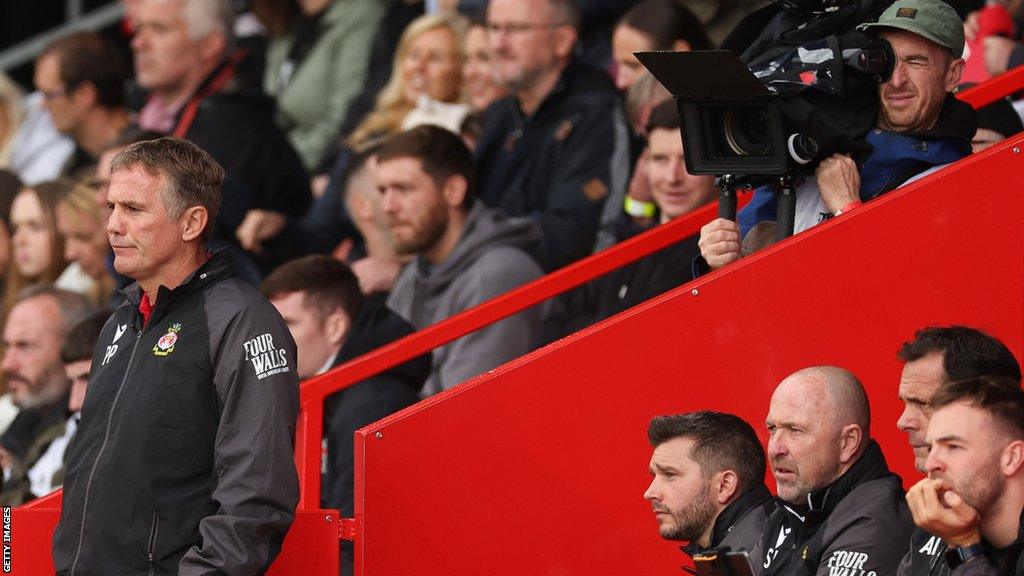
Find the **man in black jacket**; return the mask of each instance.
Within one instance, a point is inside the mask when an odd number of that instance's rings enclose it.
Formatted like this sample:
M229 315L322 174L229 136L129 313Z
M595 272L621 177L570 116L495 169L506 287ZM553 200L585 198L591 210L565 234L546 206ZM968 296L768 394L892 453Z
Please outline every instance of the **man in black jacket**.
M300 378L310 378L414 332L414 328L389 309L374 300L364 299L355 276L346 264L324 255L312 255L289 262L276 269L261 283L261 291L281 313L298 347L297 369ZM353 436L355 431L417 402L421 388L431 372L431 356L426 354L341 390L325 400L324 423L328 463L323 477L321 503L324 508L340 509L342 517L353 517L354 471ZM341 553L342 573L351 573L351 548L343 542Z
M765 474L765 455L756 434L749 424L735 415L706 411L656 417L649 423L648 438L654 449L650 464L650 472L653 478L644 496L650 503L658 521L661 536L666 539L688 541L687 545L681 548L689 557L709 549L727 547L734 549L752 550L760 537L766 520L772 509L771 496L763 481Z
M939 390L932 400L933 413L927 436L931 448L926 463L930 477L920 481L906 494L915 523L924 530L941 538L948 548L940 562L948 567L952 576L1010 576L1024 574L1024 487L1024 391L991 378L980 378L953 383Z
M259 87L249 85L241 69L245 53L233 50L233 11L229 0L141 0L133 13L137 32L132 42L137 83L151 94L138 115L138 123L143 128L188 139L210 154L224 167L232 184L243 188L243 192L224 196L224 212L246 214L236 233L243 247L254 252L281 230L263 230L264 211L300 218L312 201L308 178L300 159L274 121L274 103ZM275 254L282 262L288 254Z
M992 378L1008 387L1020 388L1021 370L1011 351L999 340L974 328L962 326L927 327L916 332L914 338L901 346L896 356L904 363L899 388L899 395L905 406L896 426L907 435L915 456L915 466L922 473L927 473L926 463L930 449L926 436L933 411L932 398L942 389L955 382L982 377ZM918 527L914 532L909 550L900 565L898 575L903 576L942 576L949 573L948 565L941 559L947 548L941 538Z
M476 150L479 195L486 205L504 210L508 216L527 216L539 222L543 238L536 250L537 261L548 272L591 254L606 198L611 194L614 202L621 202L629 169L627 133L615 88L607 74L586 67L572 59L578 35L579 11L571 0L493 0L488 6L487 21L495 76L513 95L492 104L485 113L484 128Z
M758 555L764 558L762 565L764 576L795 576L817 574L842 574L846 576L865 576L893 574L907 549L912 527L899 477L889 471L879 445L869 437L870 413L867 396L861 384L853 374L842 368L823 366L803 369L784 379L774 392L766 422L769 433L768 455L778 491L778 506L768 520Z
M58 574L72 576L170 574L185 576L228 574L240 576L263 574L277 555L292 522L299 494L293 449L298 400L295 345L279 314L254 288L233 277L231 261L221 252L211 254L203 247L218 209L224 172L211 156L183 139L165 138L133 144L113 158L107 200L112 209L107 228L117 271L137 281L123 291L126 300L109 319L96 346L80 425L68 456L61 519L54 536L53 559Z

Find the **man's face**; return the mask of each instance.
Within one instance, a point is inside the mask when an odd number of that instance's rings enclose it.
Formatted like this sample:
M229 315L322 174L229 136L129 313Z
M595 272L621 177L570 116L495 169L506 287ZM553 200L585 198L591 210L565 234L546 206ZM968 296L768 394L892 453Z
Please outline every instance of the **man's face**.
M441 191L430 176L423 171L421 160L413 158L396 158L378 162L374 169L377 176L377 186L382 198L382 205L388 220L388 226L394 238L396 251L403 255L427 252L437 245L445 233L449 224L448 208Z
M203 69L202 42L189 37L186 21L183 17L183 3L179 0L140 0L135 11L136 32L132 42L137 83L142 87L157 93L175 93L195 71Z
M1002 430L986 411L963 402L956 402L935 411L930 421L927 436L931 449L926 462L929 477L943 480L984 518L1005 489L1006 480L1001 472L999 464L1000 455L1008 440L1001 438Z
M34 77L34 83L37 90L43 95L42 104L49 113L56 129L63 134L73 134L81 121L82 112L76 102L73 91L66 87L60 77L60 61L58 55L52 53L44 56L37 61Z
M326 319L315 307L306 305L304 292L292 292L271 300L271 302L283 318L297 346L297 367L299 377L303 379L316 375L324 365L338 353L338 345L332 342L326 332Z
M46 406L58 400L67 389L67 383L59 355L64 336L60 333L61 319L56 300L49 296L38 296L18 303L9 313L3 332L4 354L0 367L5 375L13 403L23 410Z
M64 371L66 378L70 381L71 389L68 408L71 412L79 412L83 405L90 376L91 364L91 359L85 359L72 362L64 365Z
M925 463L930 446L926 439L931 413L928 402L946 379L942 353L934 352L914 361L908 362L904 365L899 387L899 397L903 401L905 408L897 422L897 427L907 435L915 457L915 467L921 472L926 472Z
M695 176L686 171L683 154L683 146L680 131L656 128L651 131L648 141L648 173L654 198L665 220L670 220L687 213L710 201L715 193L714 176Z
M64 204L59 204L56 212L58 233L64 238L64 258L69 262L77 262L88 275L95 279L101 279L107 274L105 259L108 248L107 235L101 222L97 219L75 211Z
M923 131L933 127L940 113L946 94L957 86L964 67L963 59L953 59L950 53L938 45L915 34L900 30L885 30L879 34L892 45L897 61L891 79L879 86L880 107L878 124L880 128L902 133Z
M827 485L837 478L841 469L839 431L830 418L829 403L826 398L827 392L824 385L819 379L805 376L791 376L780 384L773 395L766 424L769 433L768 456L773 475L776 479L778 495L785 500L794 503L803 503L809 493Z
M181 222L185 214L173 221L169 220L161 193L165 184L163 176L149 174L139 164L113 172L108 192L108 207L112 210L106 230L115 257L114 266L117 271L144 284L151 280L158 282L177 273L185 253Z
M487 16L488 25L500 27L500 32L490 27L489 40L493 56L493 71L497 81L512 90L529 89L544 74L556 69L561 63L555 41L559 30L554 27L556 16L546 0L491 0Z
M650 461L649 470L653 479L643 497L650 502L659 524L659 531L662 538L673 540L693 541L699 539L712 524L717 514L711 500L709 479L704 477L699 464L689 457L695 441L690 438L674 438L659 445L655 448Z

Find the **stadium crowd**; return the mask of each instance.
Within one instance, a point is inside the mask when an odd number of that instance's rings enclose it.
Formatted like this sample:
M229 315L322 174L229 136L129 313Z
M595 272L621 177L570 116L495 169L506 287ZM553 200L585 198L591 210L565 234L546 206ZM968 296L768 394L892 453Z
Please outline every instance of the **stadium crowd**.
M187 140L223 168L219 197L187 242L198 242L276 307L296 346L295 375L306 379L714 201L714 177L687 173L676 103L632 53L655 50L755 49L755 36L778 21L780 7L763 1L601 0L252 0L241 15L228 0L134 0L116 31L73 33L53 41L37 56L31 88L0 75L0 259L3 393L0 397L1 503L19 505L63 485L68 448L79 429L91 370L111 360L124 326L104 326L114 310L144 308L158 295L110 244L132 235L134 213L148 210L107 191L138 164L165 179L173 176L139 144L152 142L192 158L179 139ZM1012 543L1004 518L989 523L994 495L971 484L952 452L964 418L1016 422L985 430L1021 464L1019 367L953 365L949 329L923 332L901 349L907 410L898 425L909 434L921 471L937 472L909 492L909 510L878 446L867 435L870 410L857 377L837 367L811 367L780 382L769 412L769 463L780 488L777 506L763 483L766 459L750 426L732 416L707 413L658 418L651 423L653 482L648 492L664 537L689 541L689 554L725 544L749 550L759 573L849 568L849 574L934 573L937 537L964 556L951 570L1002 571ZM892 45L896 59L893 75L878 84L867 155L837 153L822 160L797 186L797 232L839 216L901 185L1023 130L1019 104L1006 98L976 112L955 98L955 91L1024 63L1021 1L946 4L940 0L863 0L857 28ZM325 406L326 463L322 504L352 516L354 430L770 244L777 217L770 194L760 190L735 221L716 218L696 235L532 309L528 309L332 396ZM961 356L1008 352L982 334L966 328L972 347ZM937 358L945 360L922 393L907 372ZM679 497L677 479L691 477L680 466L696 466L704 485ZM806 439L820 432L840 439L834 446L814 445ZM178 331L172 328L153 353L173 349ZM878 509L866 509L845 497L865 493ZM351 550L342 547L342 570L351 565ZM183 213L162 195L168 215ZM188 562L215 561L196 552ZM903 556L912 540L921 552ZM113 342L97 341L113 328Z

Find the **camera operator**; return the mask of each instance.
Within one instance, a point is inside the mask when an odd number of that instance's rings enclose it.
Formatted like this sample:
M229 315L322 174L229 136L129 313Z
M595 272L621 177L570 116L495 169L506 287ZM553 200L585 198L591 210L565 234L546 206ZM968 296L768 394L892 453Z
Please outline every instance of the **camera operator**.
M952 96L964 68L963 52L964 36L961 21L953 8L940 0L899 0L881 14L877 22L858 26L890 43L895 57L893 75L878 86L879 110L876 126L865 138L873 148L861 169L847 154L835 154L820 163L814 174L797 187L794 232L800 232L822 221L854 209L863 202L889 191L930 170L965 157L971 150L970 143L976 127L976 117L971 107ZM703 261L698 263L701 272L719 268L765 245L774 234L765 233L774 227L774 202L766 189L758 189L752 202L740 212L737 222L718 218L702 228L699 244Z

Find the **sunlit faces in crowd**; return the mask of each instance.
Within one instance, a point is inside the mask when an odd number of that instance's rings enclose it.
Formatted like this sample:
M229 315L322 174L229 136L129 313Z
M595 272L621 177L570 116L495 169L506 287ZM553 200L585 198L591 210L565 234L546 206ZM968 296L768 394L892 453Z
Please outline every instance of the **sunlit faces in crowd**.
M412 40L401 64L401 70L406 99L412 103L421 95L425 95L435 100L445 102L453 102L459 99L461 88L462 63L460 53L459 38L448 28L439 27L424 32Z
M505 88L496 82L492 68L490 48L488 43L486 27L482 25L474 25L468 31L464 43L465 61L463 65L463 81L468 102L475 110L483 110L496 100L505 96L506 92Z
M646 166L653 196L661 212L663 221L667 221L687 213L711 201L715 195L714 177L707 175L692 175L686 169L684 160L682 140L679 130L654 128L648 136L648 160Z

